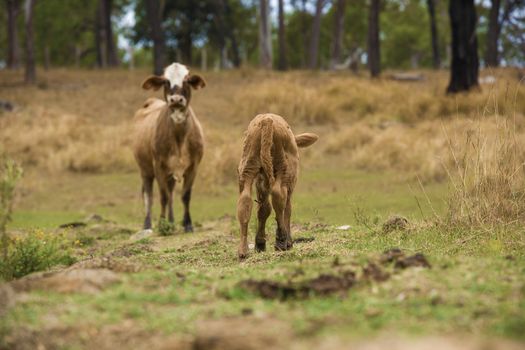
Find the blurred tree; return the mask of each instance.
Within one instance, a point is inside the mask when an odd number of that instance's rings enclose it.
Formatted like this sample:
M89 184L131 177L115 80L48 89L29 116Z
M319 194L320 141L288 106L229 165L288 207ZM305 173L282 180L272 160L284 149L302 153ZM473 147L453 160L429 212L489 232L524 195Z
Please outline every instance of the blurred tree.
M447 93L454 93L462 91L468 91L473 87L478 86L478 81L479 65L476 28L477 20L476 7L475 9L474 0L450 0L449 5L449 10L452 32L452 55L451 76L449 85L447 89Z
M525 4L525 1L521 0L504 0L504 9L502 14L500 16L500 11L502 3L501 0L491 0L491 6L488 19L489 23L488 26L485 56L485 64L490 67L495 67L499 66L499 38L503 27L509 20L514 10L518 9L522 9Z
M311 69L316 69L318 65L319 55L319 43L321 24L321 19L323 8L325 4L325 0L316 0L316 8L315 13L310 40L308 67Z
M438 32L436 23L435 4L435 0L427 0L427 4L430 22L431 32L432 48L433 66L435 69L439 69L441 65L439 46Z
M278 54L279 58L278 67L279 70L287 70L288 66L286 52L286 42L285 27L284 0L278 0L278 24L279 22L278 31L279 51Z
M153 52L154 74L161 75L165 66L165 43L164 32L162 28L165 1L162 0L156 1L145 0L145 4L147 21L149 25L148 31L151 39L153 42Z
M380 72L380 48L379 25L380 0L371 0L370 2L368 28L368 64L371 76L374 78L379 76Z
M115 42L111 18L113 9L113 0L99 0L97 12L96 27L97 32L96 35L97 54L99 66L108 66L113 67L118 66L120 62Z
M345 8L346 4L346 0L334 0L336 3L333 16L334 20L333 21L333 31L331 59L330 68L334 69L336 65L340 64L342 60L342 53L344 22Z
M19 67L20 63L20 47L18 39L18 34L17 21L18 15L20 11L20 0L6 0L7 14L7 61L6 59L7 68L11 69L15 69Z
M34 84L36 81L36 74L35 61L34 48L33 25L33 20L34 8L36 0L26 0L24 6L25 40L25 82L28 84Z
M260 60L260 64L262 68L268 69L272 69L272 49L271 26L270 15L269 0L259 0L259 30Z

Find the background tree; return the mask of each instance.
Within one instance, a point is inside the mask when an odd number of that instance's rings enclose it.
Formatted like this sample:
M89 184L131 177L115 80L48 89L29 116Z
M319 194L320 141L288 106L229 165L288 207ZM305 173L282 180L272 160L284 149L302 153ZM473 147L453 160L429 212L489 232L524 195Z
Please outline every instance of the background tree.
M499 67L499 40L502 29L510 19L514 11L520 9L522 10L525 5L525 1L521 0L504 0L503 13L501 13L502 0L491 0L491 6L489 14L488 23L487 38L485 56L485 62L488 67ZM525 18L522 18L522 22L525 22Z
M270 13L269 4L268 0L259 0L259 33L260 55L260 63L261 67L268 69L272 69L272 51L271 30Z
M279 53L278 70L287 70L288 66L286 54L286 42L285 27L284 0L279 0L278 3L278 43Z
M325 2L324 0L316 0L316 6L314 19L313 21L312 32L310 40L308 67L311 69L316 69L318 64L319 54L319 43L321 23L321 18L322 12Z
M436 21L435 4L435 0L427 0L427 5L429 16L431 32L432 52L433 63L433 67L436 69L440 68L441 64L439 46L438 31Z
M463 0L459 1L451 0L449 4L449 11L452 33L452 58L450 82L446 92L450 93L454 93L462 91L467 91L473 87L478 86L478 78L479 66L477 38L476 32L477 18L476 9L474 4L474 0Z
M371 0L370 2L368 28L368 64L371 76L374 78L379 76L380 72L380 49L379 26L380 0Z
M345 12L346 0L334 0L335 4L333 26L333 36L331 62L331 69L334 69L336 65L341 63L342 59L343 34L344 26L344 20Z
M20 61L20 47L18 37L17 19L20 11L20 0L6 0L7 26L7 60L6 64L9 69L15 69L19 67Z
M34 84L36 81L36 76L35 59L34 48L33 25L33 18L34 8L36 0L26 0L24 5L24 9L25 37L25 82L28 84Z
M146 0L145 4L147 21L149 26L149 33L153 43L153 58L154 74L161 75L165 66L165 42L164 33L162 28L164 5L164 1L152 1Z

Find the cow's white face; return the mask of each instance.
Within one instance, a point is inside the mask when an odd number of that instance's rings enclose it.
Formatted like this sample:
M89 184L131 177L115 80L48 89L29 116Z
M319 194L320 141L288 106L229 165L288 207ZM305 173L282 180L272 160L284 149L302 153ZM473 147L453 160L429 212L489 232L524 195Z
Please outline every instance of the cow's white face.
M179 63L174 63L165 68L163 76L152 76L146 79L142 85L144 89L152 89L157 90L164 87L164 97L171 111L170 116L175 123L182 123L186 120L187 116L186 112L190 102L192 89L197 89L205 86L206 84L203 78L198 75L190 75L187 67Z

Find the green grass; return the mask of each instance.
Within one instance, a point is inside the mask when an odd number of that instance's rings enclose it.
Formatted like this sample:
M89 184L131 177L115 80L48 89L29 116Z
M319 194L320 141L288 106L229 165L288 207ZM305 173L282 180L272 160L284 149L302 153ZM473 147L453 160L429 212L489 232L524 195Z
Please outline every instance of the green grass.
M83 186L76 194L57 190L58 186L69 189L70 182L50 183L47 189L33 192L31 204L20 203L13 226L19 228L38 226L53 228L63 221L76 220L94 212L118 223L99 226L92 224L85 228L66 231L70 240L79 242L76 253L80 259L106 256L117 262L141 266L138 273L121 273L122 282L93 295L32 291L14 306L1 321L0 334L27 327L45 332L47 319L56 319L59 325L73 329L87 325L100 329L128 321L147 331L165 334L194 334L198 323L204 320L243 317L246 313L285 321L292 326L295 338L310 339L333 336L348 338L363 338L389 332L418 335L445 334L511 338L525 341L525 240L520 226L491 231L452 230L422 223L421 217L431 217L434 210L441 215L444 211L445 184L433 184L424 188L434 208L430 209L426 197L415 183L385 179L386 175L341 169L336 180L328 177L335 172L320 169L302 173L294 201L294 211L295 237L314 237L313 242L297 244L289 252L273 252L275 224L272 217L267 223L268 251L257 254L251 251L247 260L241 263L236 258L238 228L234 218L235 208L236 195L233 186L211 196L197 186L193 204L193 216L200 224L194 234L184 234L178 231L172 236L147 238L133 244L128 240L130 227L140 227L141 210L136 191L138 183L135 175L94 175L67 180ZM341 295L285 301L266 300L239 287L239 282L248 279L266 279L283 282L300 281L326 273L337 273L342 269L351 269L359 273L368 260L377 258L383 251L398 246L408 254L423 253L432 265L432 269L406 269L383 283L358 282L356 286ZM391 213L402 214L418 224L408 231L395 231L384 235L380 225ZM250 225L250 243L254 242L255 214ZM93 188L100 188L105 195L98 200ZM351 224L349 231L336 229L340 224ZM129 253L124 256L112 253L120 249ZM356 222L355 211L362 214ZM371 218L364 226L362 218Z

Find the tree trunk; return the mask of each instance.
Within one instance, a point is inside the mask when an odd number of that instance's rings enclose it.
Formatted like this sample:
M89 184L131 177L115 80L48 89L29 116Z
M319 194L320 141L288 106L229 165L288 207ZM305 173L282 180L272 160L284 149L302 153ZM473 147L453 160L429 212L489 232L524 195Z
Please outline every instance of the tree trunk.
M104 30L106 49L106 59L107 65L111 67L115 67L119 65L119 61L118 52L115 43L112 27L111 17L113 5L113 0L101 0L101 7L104 7L102 12L103 16L101 19L103 24Z
M260 20L259 31L260 53L260 64L262 68L268 69L272 69L272 53L271 30L271 26L269 12L269 5L268 0L260 0Z
M161 27L163 18L162 14L164 5L164 1L146 1L146 8L147 18L149 25L151 33L151 37L153 42L154 64L154 74L161 75L163 71L165 64L165 41L164 34Z
M284 16L284 7L283 0L278 0L278 20L279 26L278 33L279 49L279 53L278 70L287 70L287 66L286 45L285 27Z
M429 14L431 30L432 49L433 57L433 65L435 69L439 69L441 65L439 47L439 42L438 33L435 16L435 0L427 0L427 5Z
M499 65L498 52L498 42L500 29L499 27L500 25L499 18L501 0L491 0L492 3L489 15L489 23L487 35L487 46L485 56L486 66L491 67L496 67Z
M34 84L36 81L36 73L34 51L33 24L33 17L34 7L36 0L26 0L25 5L25 29L26 33L25 44L25 82L28 84Z
M316 69L318 64L319 48L320 29L322 9L324 4L324 0L316 0L316 10L312 28L312 34L310 42L309 55L309 63L308 65L309 69Z
M344 20L345 8L346 4L346 0L337 0L334 16L335 16L334 23L334 27L332 49L332 54L330 68L334 69L336 65L340 64L342 60L342 46L343 42Z
M95 21L94 34L95 41L96 55L97 66L100 68L105 68L107 65L107 60L105 40L106 38L104 24L103 19L105 16L104 14L105 8L100 0L97 6L95 17Z
M478 85L479 62L477 50L477 41L476 30L477 18L474 0L451 0L449 4L449 12L451 24L452 44L452 55L451 76L449 85L447 89L447 93L455 93L461 91L468 91L469 89Z
M380 75L380 50L379 27L380 0L371 0L369 12L368 45L368 64L370 71L371 77L375 78Z
M7 10L7 59L6 61L8 69L17 69L20 64L20 48L18 39L17 20L18 15L20 10L20 4L19 0L6 0Z
M232 23L232 17L231 8L230 4L228 0L222 0L226 17L226 21L227 35L231 43L232 59L233 64L235 68L239 68L241 64L241 60L240 55L239 46L234 30Z

